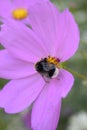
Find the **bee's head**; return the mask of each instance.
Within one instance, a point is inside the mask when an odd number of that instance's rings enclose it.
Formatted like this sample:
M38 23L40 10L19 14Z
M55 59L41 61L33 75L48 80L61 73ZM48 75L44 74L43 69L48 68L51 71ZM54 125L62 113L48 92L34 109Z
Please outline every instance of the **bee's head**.
M42 62L37 62L35 65L36 71L40 73L43 72L43 66Z
M35 64L36 71L40 72L38 73L43 73L49 71L49 66L47 61L46 58L40 61Z

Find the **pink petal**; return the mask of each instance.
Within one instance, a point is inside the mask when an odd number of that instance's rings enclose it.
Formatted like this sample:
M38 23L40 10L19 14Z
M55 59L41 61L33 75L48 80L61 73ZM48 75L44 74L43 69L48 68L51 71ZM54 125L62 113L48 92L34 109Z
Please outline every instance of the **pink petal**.
M56 129L60 114L61 103L61 99L59 94L58 93L58 89L56 85L56 82L52 81L51 83L47 84L43 90L40 95L36 100L33 107L32 112L31 121L31 125L33 130L54 130Z
M0 36L0 41L2 44L10 53L11 54L16 58L22 59L22 60L34 62L34 63L41 59L43 57L47 56L48 53L45 50L44 46L40 40L31 29L27 27L23 24L18 22L12 21L6 21L6 23L2 26Z
M6 108L5 109L5 111L8 113L17 113L22 111L30 105L31 105L31 104L37 97L41 91L45 83L41 76L37 74L37 75L30 76L26 78L15 80L10 81L1 91L0 94L0 107Z
M60 16L59 20L56 27L57 27L57 43L55 49L56 47L56 57L57 57L59 58L61 62L63 62L70 58L72 56L73 56L76 51L77 51L79 43L80 37L78 26L76 23L76 22L73 16L69 11L67 8Z
M10 13L12 9L12 5L10 1L11 0L0 0L0 16L4 18L8 18L11 17L11 13Z
M49 53L49 55L52 54L50 55L54 55L55 48L55 44L57 44L57 35L58 37L56 30L58 22L59 14L60 14L56 7L50 2L43 2L45 3L41 2L43 3L37 4L34 6L29 7L29 16L30 24L31 24L33 29L42 41L45 47Z
M6 50L1 50L0 53L0 76L1 78L10 79L14 79L26 77L32 75L36 73L34 68L34 64L20 60L16 59L9 54Z
M63 69L60 69L60 73L59 73L57 82L58 86L57 84L59 90L59 94L60 93L62 97L66 97L67 95L70 91L74 83L74 79L73 75L69 72Z
M36 100L33 107L31 119L32 120L31 124L33 129L36 130L54 130L56 129L59 118L60 112L61 102L61 98L66 96L68 94L72 87L74 80L73 76L70 73L63 69L60 69L60 72L57 79L53 79L49 84L47 84L40 95Z
M61 60L61 62L62 62L68 59L72 56L73 56L76 51L78 48L80 36L79 34L79 30L75 20L73 16L68 10L68 9L63 12L64 13L59 13L59 12L53 4L50 3L52 2L46 2L43 4L38 4L35 6L31 6L33 7L29 8L29 15L30 13L29 19L33 29L34 29L35 33L36 32L43 42L43 43L47 49L49 53L49 55L55 56Z
M18 6L24 6L29 7L29 5L32 5L39 2L50 1L48 0L13 0L13 3L17 5Z
M22 7L25 7L30 5L30 3L31 5L30 0L13 0L13 5L14 3L15 7L20 7L18 8Z

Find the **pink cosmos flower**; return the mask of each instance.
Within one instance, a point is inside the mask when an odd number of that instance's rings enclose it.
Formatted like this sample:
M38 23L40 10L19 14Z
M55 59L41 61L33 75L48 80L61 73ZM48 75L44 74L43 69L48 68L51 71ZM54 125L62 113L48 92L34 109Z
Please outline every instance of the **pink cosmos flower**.
M0 17L8 19L13 19L17 21L21 21L20 20L24 22L25 23L29 22L28 21L29 15L30 15L29 8L30 7L33 5L35 5L37 2L38 4L45 1L50 1L48 0L11 0L13 1L7 0L0 0Z
M2 26L0 34L0 41L6 50L0 50L0 78L11 79L0 92L0 107L4 108L6 113L17 113L22 111L26 108L33 104L31 115L30 117L31 121L31 128L34 130L54 130L56 129L60 114L61 102L62 98L65 98L71 89L74 83L74 79L71 73L65 70L61 67L61 63L69 59L76 51L78 47L80 37L79 36L79 32L78 27L72 15L68 9L61 13L49 2L33 7L37 10L34 13L32 9L32 14L30 17L30 21L33 29L27 27L23 24L12 21L8 21Z

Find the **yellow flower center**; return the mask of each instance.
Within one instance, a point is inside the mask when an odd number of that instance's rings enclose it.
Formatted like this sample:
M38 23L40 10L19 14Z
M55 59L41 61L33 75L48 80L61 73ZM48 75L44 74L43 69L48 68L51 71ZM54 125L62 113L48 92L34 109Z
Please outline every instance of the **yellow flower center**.
M47 62L54 64L57 68L60 68L59 60L57 58L48 56L47 58Z
M27 17L28 13L26 9L22 8L17 8L19 9L16 9L12 11L12 15L14 19L21 20Z

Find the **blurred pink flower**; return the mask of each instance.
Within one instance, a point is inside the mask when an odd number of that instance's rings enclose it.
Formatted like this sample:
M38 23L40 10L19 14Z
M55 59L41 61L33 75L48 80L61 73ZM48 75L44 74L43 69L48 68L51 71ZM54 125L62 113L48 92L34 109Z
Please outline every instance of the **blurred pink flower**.
M11 0L13 1L7 0L0 0L0 17L5 18L5 20L9 19L13 19L17 21L21 21L20 20L24 22L24 23L28 23L28 21L30 13L29 8L33 8L31 7L37 3L39 4L40 3L46 1L50 1L48 0Z
M48 56L54 57L58 60L59 58L58 63L64 62L70 58L72 56L73 56L77 49L79 44L79 39L80 39L78 27L72 15L67 8L64 12L60 13L55 6L49 2L42 4L40 4L34 7L37 10L34 13L32 9L32 14L30 17L30 22L32 26L32 29L27 27L23 24L13 21L8 21L4 24L2 26L0 34L0 41L4 47L6 49L0 51L0 77L3 78L7 79L11 79L0 92L0 107L4 108L6 113L17 113L22 111L33 103L32 111L31 116L31 126L33 130L54 130L56 129L60 114L61 102L62 98L65 98L71 89L74 82L74 79L71 73L67 71L62 68L58 68L59 73L57 74L55 78L50 78L49 82L46 82L40 73L36 70L35 65L37 63L43 58L48 58Z

